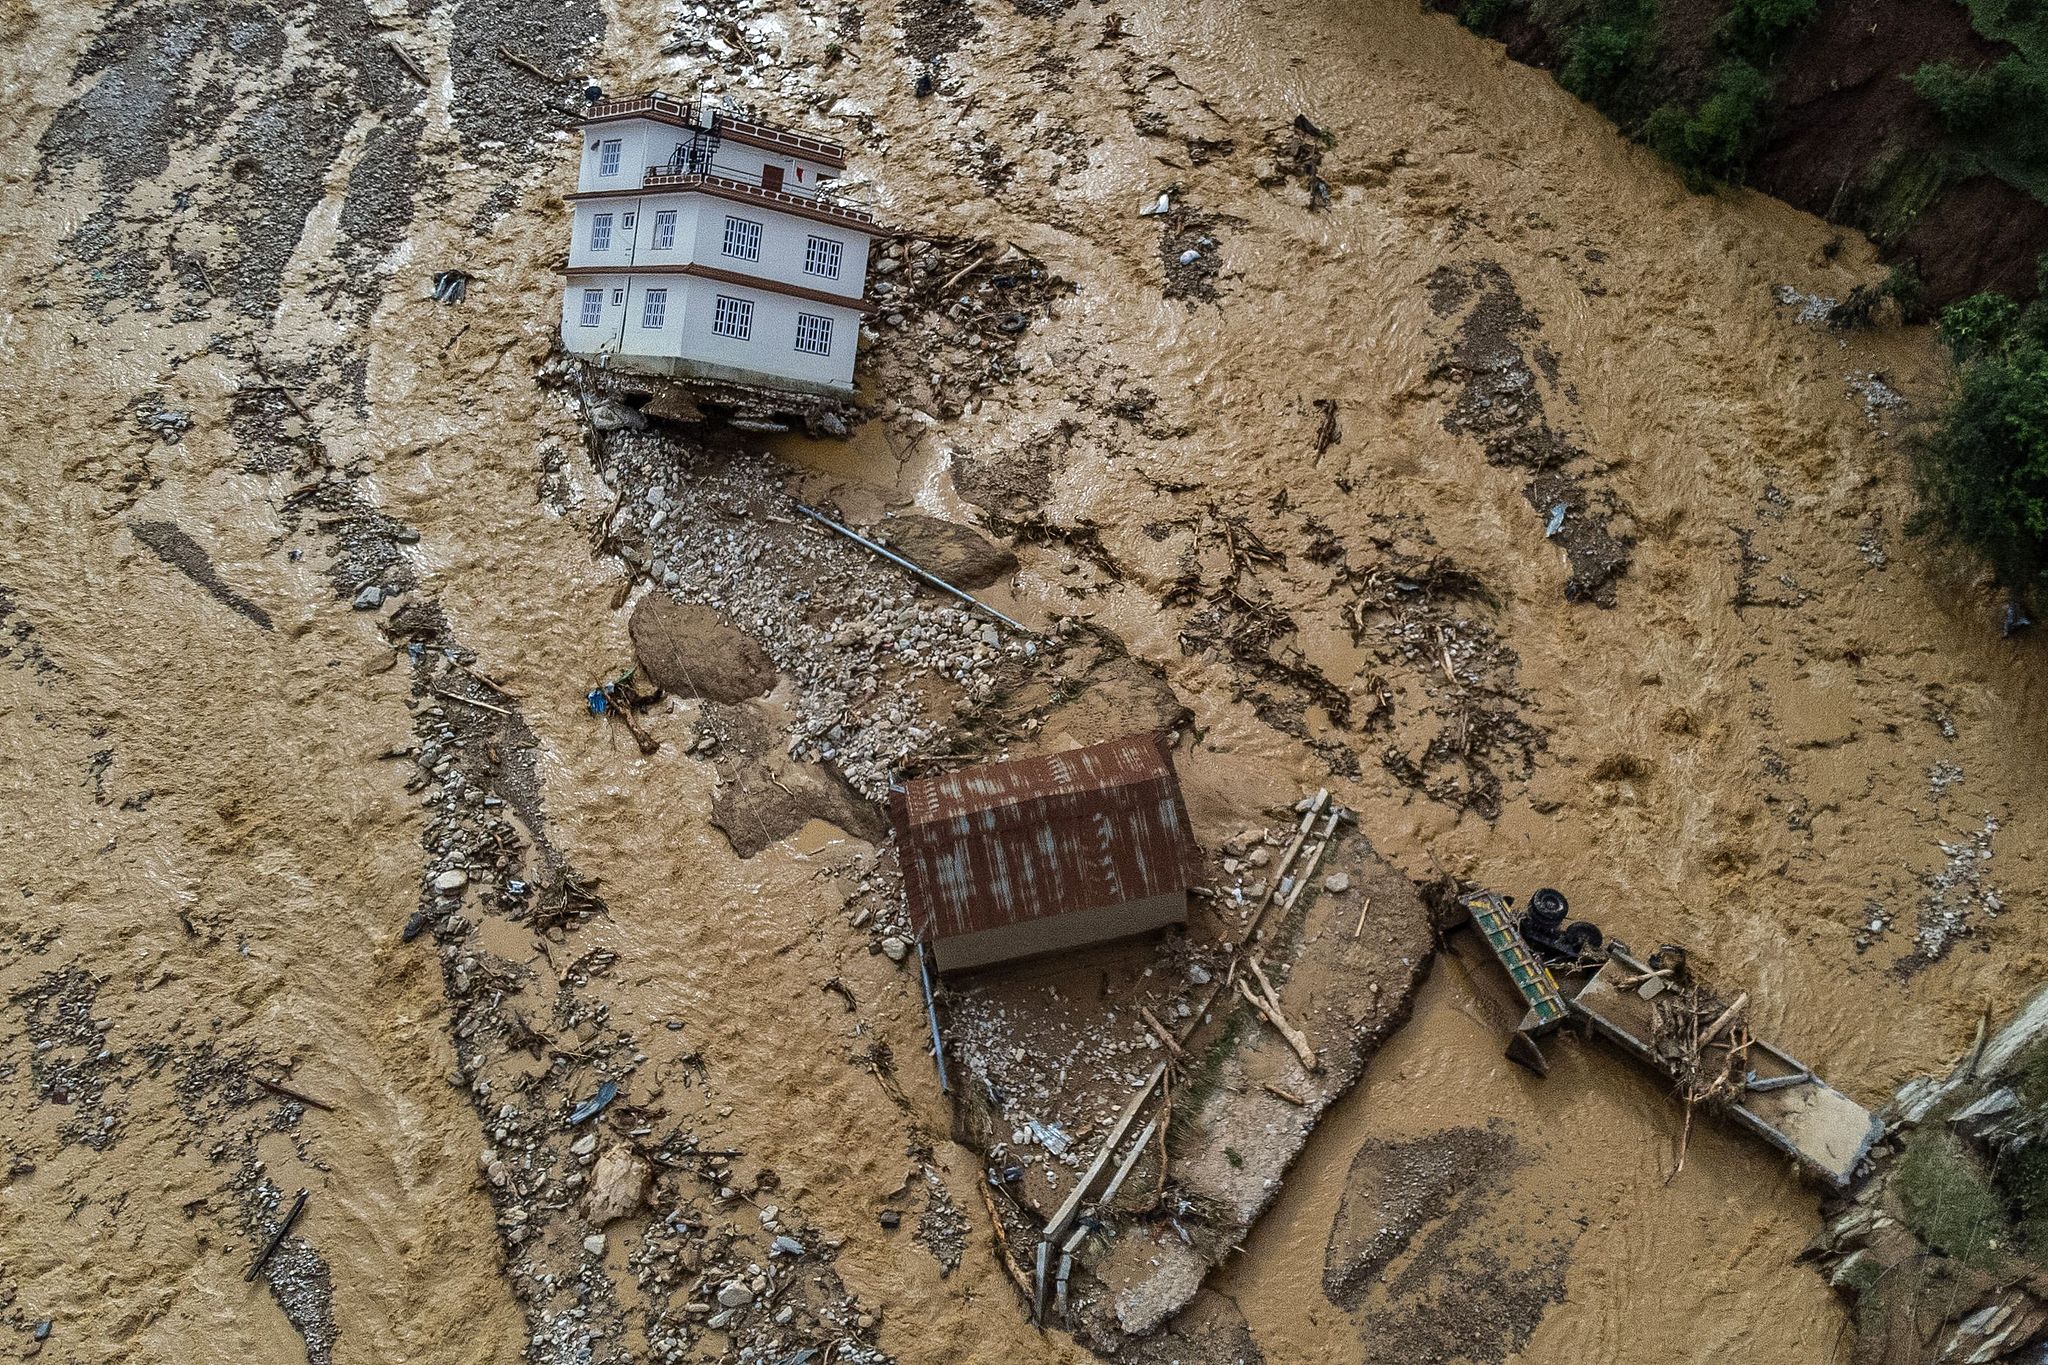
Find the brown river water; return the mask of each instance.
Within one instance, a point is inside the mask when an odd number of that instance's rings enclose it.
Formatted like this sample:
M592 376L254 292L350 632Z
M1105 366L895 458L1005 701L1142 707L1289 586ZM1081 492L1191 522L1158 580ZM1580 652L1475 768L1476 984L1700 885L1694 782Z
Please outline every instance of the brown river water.
M1697 195L1540 74L1412 4L1109 4L982 4L932 100L912 98L913 50L944 51L925 4L763 9L796 91L817 90L885 221L1020 244L1078 288L1022 340L1026 373L942 419L894 337L874 423L853 444L772 443L852 516L909 506L961 519L960 465L1040 464L1048 520L1097 528L1107 569L1056 545L1025 547L1006 610L1085 615L1164 668L1200 734L1181 767L1205 842L1327 784L1405 872L1569 891L1576 910L1639 946L1675 939L1751 998L1767 1033L1867 1104L1961 1050L1983 1009L2007 1010L2043 977L2039 914L2048 771L2040 645L1997 638L1995 597L1963 567L1908 536L1901 411L1851 389L1873 372L1916 407L1938 398L1944 375L1923 331L1828 332L1773 301L1773 285L1836 296L1880 273L1867 246L1765 198ZM353 273L341 200L380 119L347 125L265 316L135 309L107 280L250 249L177 187L227 184L238 135L197 119L140 169L125 205L139 263L66 250L99 214L104 164L44 174L43 138L103 17L91 4L5 9L0 378L0 808L9 884L0 917L1 1332L52 1319L47 1360L295 1360L305 1349L276 1303L242 1282L251 1245L198 1081L210 1056L252 1058L337 1106L255 1140L276 1185L314 1189L301 1230L329 1268L336 1360L512 1360L528 1330L506 1280L433 958L398 936L420 888L422 812L386 752L411 742L405 670L325 576L332 539L279 509L301 475L254 464L234 412L256 369L354 354L363 386L308 400L328 462L418 535L413 571L533 730L549 839L603 885L612 913L578 934L620 954L605 997L646 1038L674 1018L705 1060L685 1109L713 1136L779 1172L784 1199L845 1240L834 1269L882 1318L880 1345L903 1360L1075 1358L1077 1347L1029 1329L988 1253L972 1155L949 1145L913 983L845 923L845 874L866 848L819 826L743 862L706 822L715 772L671 741L649 758L584 711L583 690L630 658L616 561L592 553L588 527L609 501L568 411L534 383L552 340L573 140L543 140L514 172L455 137L446 49L480 20L465 6L369 6L426 63L419 209L370 268L393 278L371 309L333 303ZM1817 1226L1814 1193L1762 1147L1706 1126L1674 1179L1677 1110L1625 1062L1565 1041L1540 1082L1499 1056L1514 1011L1471 946L1438 962L1408 1025L1313 1138L1273 1209L1212 1283L1268 1360L1825 1360L1842 1352L1843 1314L1821 1279L1791 1260ZM1260 715L1256 686L1166 607L1187 521L1242 516L1285 561L1258 571L1308 663L1357 699L1387 670L1411 725L1429 678L1354 643L1314 541L1341 540L1354 566L1448 556L1498 603L1469 609L1509 652L1525 751L1497 750L1498 818L1400 780L1380 752L1426 732L1344 730L1310 708L1291 734ZM1446 423L1467 381L1440 363L1508 280L1508 324L1580 488L1634 552L1608 607L1565 600L1566 562L1516 468ZM874 1223L925 1143L976 1226L957 1272ZM691 58L661 59L673 9L610 3L590 66L609 87L691 83ZM1159 223L1136 212L1168 187L1199 212L1214 299L1167 297ZM1347 1292L1332 1293L1333 1227L1399 1205L1416 1211L1414 1235ZM1328 131L1329 210L1309 213L1302 178L1258 183L1265 145L1300 112ZM848 1055L877 1036L895 1047L910 1108L892 1107ZM216 53L219 96L239 108L298 106ZM1910 963L1928 896L1969 931ZM431 271L459 264L478 279L459 311L426 297ZM99 1080L63 1081L46 1059L119 1054ZM1342 438L1317 456L1315 398L1337 401ZM292 27L282 69L320 72L306 27ZM140 420L160 408L191 416L174 440ZM210 567L148 536L181 526ZM1139 389L1154 395L1141 421L1108 410ZM830 976L858 994L858 1016L817 988ZM1331 777L1330 745L1358 755L1357 775ZM993 145L1009 174L977 181Z

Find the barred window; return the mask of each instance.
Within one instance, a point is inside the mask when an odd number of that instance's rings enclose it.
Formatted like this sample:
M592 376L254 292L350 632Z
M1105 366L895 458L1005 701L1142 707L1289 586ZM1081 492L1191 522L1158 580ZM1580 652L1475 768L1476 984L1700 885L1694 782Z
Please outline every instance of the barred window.
M590 249L594 252L609 251L613 230L613 215L608 213L594 215L591 222Z
M666 301L666 288L646 290L643 301L642 327L646 329L661 329L665 324Z
M795 347L796 351L820 355L829 355L831 350L832 321L829 317L799 313L797 317Z
M655 213L652 248L664 250L673 248L675 240L677 221L677 212L673 210L665 210Z
M809 236L807 244L804 269L806 273L831 279L839 279L843 250L843 245L840 241L819 236Z
M629 232L635 227L636 221L636 214L629 212L623 215L621 221L620 226L623 231Z
M622 139L608 139L601 142L599 148L599 175L606 177L616 176L620 172L622 157Z
M585 289L582 295L579 320L580 325L584 327L596 327L602 322L603 293L602 289Z
M625 290L622 288L615 288L612 292L612 296L611 301L614 306L622 306L625 301Z
M757 262L760 257L762 223L734 217L727 217L724 224L723 255Z
M750 338L753 307L752 301L726 296L717 296L712 327L713 334L744 341Z

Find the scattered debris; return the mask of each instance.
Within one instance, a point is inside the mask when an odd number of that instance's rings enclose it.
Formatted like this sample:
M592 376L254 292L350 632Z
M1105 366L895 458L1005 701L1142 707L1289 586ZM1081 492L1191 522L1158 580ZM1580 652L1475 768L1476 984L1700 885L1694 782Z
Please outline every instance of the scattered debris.
M1772 297L1780 308L1797 308L1795 320L1804 325L1828 325L1840 302L1836 298L1803 292L1791 286L1781 284L1772 287Z

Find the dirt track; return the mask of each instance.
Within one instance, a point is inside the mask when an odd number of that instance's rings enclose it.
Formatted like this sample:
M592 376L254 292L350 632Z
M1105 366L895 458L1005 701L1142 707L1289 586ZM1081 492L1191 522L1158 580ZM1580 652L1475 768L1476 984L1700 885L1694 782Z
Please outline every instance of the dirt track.
M610 12L599 44L551 7L309 10L308 23L204 21L145 4L97 40L92 6L9 12L2 212L9 455L0 471L0 792L13 859L0 976L0 1319L51 1360L575 1358L571 1305L625 1328L598 1353L648 1354L634 1231L615 1226L602 1286L535 1296L485 1191L489 1112L458 1085L524 1065L522 1052L457 1052L470 999L409 919L432 899L433 810L414 792L417 686L493 694L410 662L379 623L431 600L438 638L517 699L532 772L505 778L532 867L593 882L608 908L549 943L510 933L491 948L562 1005L550 1049L586 1052L571 1018L602 1019L601 1053L551 1067L565 1107L611 1067L707 1150L739 1150L724 1177L665 1173L662 1195L738 1225L736 1246L768 1248L745 1200L714 1200L720 1179L774 1204L811 1240L841 1243L803 1290L879 1321L846 1329L901 1359L1066 1358L1072 1345L1028 1329L986 1251L979 1172L920 1058L920 1008L846 908L869 855L831 829L808 827L744 861L708 822L719 768L686 752L702 717L689 705L649 714L660 750L592 719L584 691L630 658L618 560L591 551L610 498L571 410L536 383L554 316L571 142L552 137L557 92L528 90L485 31L516 53L611 85L685 87L698 60L657 57L671 18L653 5ZM1902 533L1900 415L1854 393L1872 371L1911 401L1936 392L1927 338L1804 327L1771 286L1837 295L1876 273L1862 245L1764 199L1691 196L1540 74L1511 64L1444 18L1395 5L1265 14L1224 4L797 10L754 42L821 95L817 112L757 91L764 108L846 138L883 217L928 231L1016 241L1076 285L987 394L930 390L935 329L882 327L873 389L883 419L849 446L775 443L852 516L913 503L967 520L993 487L1037 494L1003 602L1041 620L1084 616L1166 671L1199 740L1181 761L1197 825L1211 842L1327 782L1361 813L1376 846L1412 874L1553 885L1609 930L1639 943L1680 938L1768 1005L1761 1023L1868 1101L1964 1042L2040 976L2044 745L2039 643L2001 643L1993 601ZM1505 1331L1439 1343L1454 1359L1662 1350L1674 1358L1824 1358L1839 1325L1832 1298L1788 1259L1815 1227L1810 1198L1773 1162L1732 1137L1696 1140L1686 1173L1667 1189L1673 1123L1655 1088L1595 1053L1572 1054L1540 1087L1497 1057L1500 1003L1476 964L1441 963L1414 1021L1312 1144L1274 1211L1201 1309L1276 1360L1351 1359L1420 1275L1361 1292L1357 1250L1331 1244L1359 1197L1429 1183L1432 1133L1456 1137L1500 1171L1459 1202L1412 1197L1410 1255L1515 1308ZM1506 278L1527 320L1507 329L1534 397L1505 429L1460 422L1470 302L1431 280ZM1566 602L1572 562L1544 537L1547 473L1569 477L1630 568L1610 584L1614 605ZM241 1278L279 1200L313 1190L273 1297ZM1404 582L1452 566L1486 591L1408 637ZM1289 120L1309 114L1333 205L1307 209L1310 186L1285 163ZM580 1266L582 1229L566 1212L522 1252L530 1267ZM957 1271L910 1235L962 1209L970 1227ZM1555 433L1565 463L1536 471L1489 440ZM336 1107L301 1113L248 1078L278 1078ZM919 102L906 50L942 60L938 95ZM434 271L476 276L451 310L429 300ZM1341 439L1316 456L1320 398L1336 399ZM370 576L393 588L377 612L350 609ZM415 84L382 47L394 36L424 65ZM869 1062L888 1043L900 1104ZM1177 184L1171 221L1135 214Z

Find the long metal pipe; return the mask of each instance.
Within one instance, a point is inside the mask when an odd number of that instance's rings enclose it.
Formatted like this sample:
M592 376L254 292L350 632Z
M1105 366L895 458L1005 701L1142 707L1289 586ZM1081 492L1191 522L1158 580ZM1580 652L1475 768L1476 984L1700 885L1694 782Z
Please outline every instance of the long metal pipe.
M950 1095L950 1082L943 1051L943 1044L936 1007L934 986L925 944L921 939L917 944L921 976L932 1040L932 1048L942 1093Z
M1037 632L927 571L914 563L815 510L797 503L796 510L903 568L924 581L968 603L1023 634L1036 638Z

